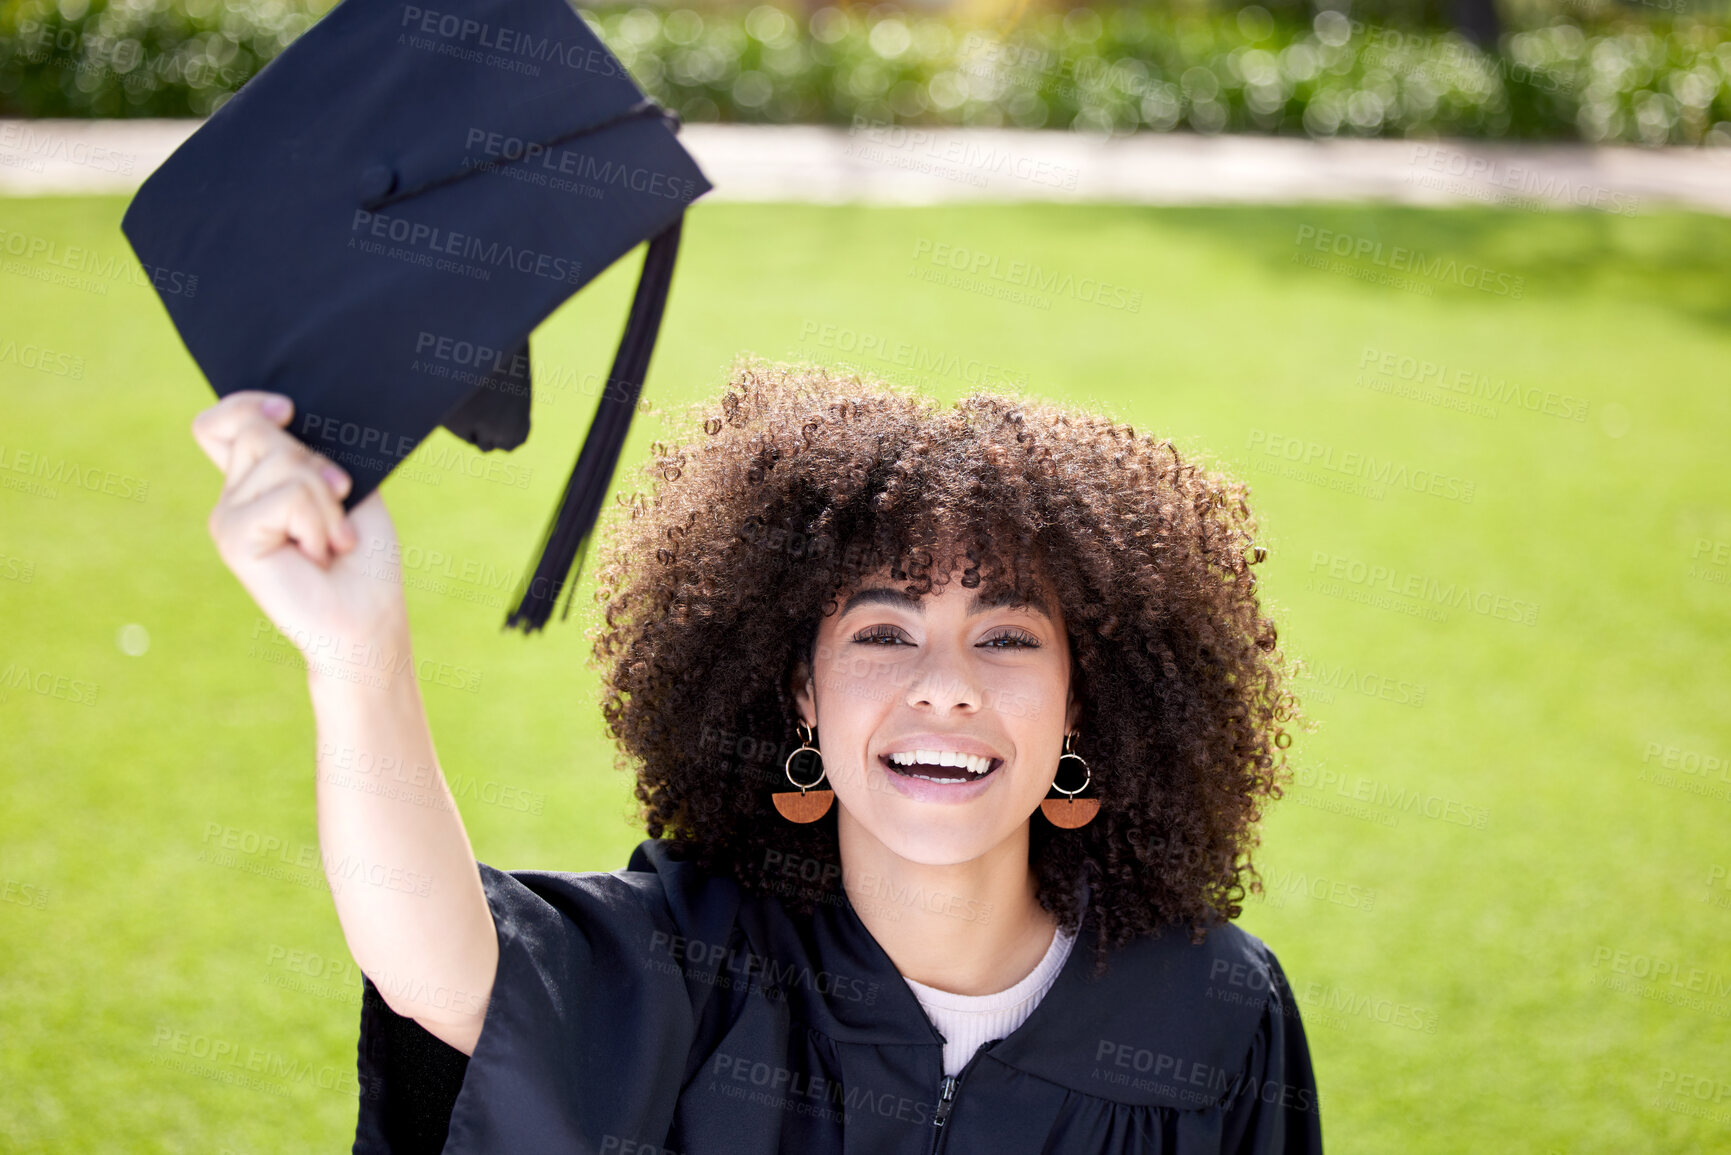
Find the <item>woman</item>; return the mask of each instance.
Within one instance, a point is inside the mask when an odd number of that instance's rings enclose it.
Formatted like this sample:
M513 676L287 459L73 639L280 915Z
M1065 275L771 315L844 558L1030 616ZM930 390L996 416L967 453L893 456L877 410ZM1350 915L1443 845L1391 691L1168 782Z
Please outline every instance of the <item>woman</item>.
M476 862L439 770L413 677L351 678L348 658L409 654L402 591L355 562L395 546L378 494L342 516L343 474L288 436L263 394L234 394L198 417L194 433L228 478L210 526L223 557L277 625L303 646L319 732L318 830L338 915L365 982L356 1152L854 1153L1320 1151L1318 1103L1299 1010L1273 952L1231 923L1255 877L1247 859L1262 801L1278 796L1295 704L1249 565L1260 556L1242 485L1183 460L1171 445L1077 410L979 394L946 410L906 391L850 376L745 362L688 445L656 448L654 493L634 498L598 578L604 609L594 639L609 729L635 767L648 836L619 873L504 872ZM431 794L377 789L356 766L414 768Z

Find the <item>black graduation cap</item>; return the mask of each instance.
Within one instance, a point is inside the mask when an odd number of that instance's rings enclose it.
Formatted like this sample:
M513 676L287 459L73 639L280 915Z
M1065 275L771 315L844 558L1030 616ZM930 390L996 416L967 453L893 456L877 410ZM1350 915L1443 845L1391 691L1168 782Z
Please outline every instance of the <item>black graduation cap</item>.
M220 397L245 388L285 393L296 401L291 431L351 474L350 510L440 424L481 449L513 449L527 438L530 412L529 333L566 299L641 242L649 241L629 319L598 408L531 575L525 573L506 626L541 629L587 544L635 409L661 320L686 207L712 187L676 139L677 118L647 99L567 0L469 0L436 8L387 0L343 0L233 96L142 184L122 225L189 350Z

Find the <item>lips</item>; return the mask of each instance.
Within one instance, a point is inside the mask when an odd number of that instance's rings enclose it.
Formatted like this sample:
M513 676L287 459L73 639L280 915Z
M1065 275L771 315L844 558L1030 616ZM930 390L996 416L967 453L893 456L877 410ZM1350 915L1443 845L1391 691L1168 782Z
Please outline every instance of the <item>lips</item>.
M1002 759L994 757L988 770L983 774L973 774L964 767L923 763L915 763L908 765L898 765L890 761L888 755L879 755L879 761L887 770L905 777L917 778L944 784L958 784L982 781L996 772L1003 763Z

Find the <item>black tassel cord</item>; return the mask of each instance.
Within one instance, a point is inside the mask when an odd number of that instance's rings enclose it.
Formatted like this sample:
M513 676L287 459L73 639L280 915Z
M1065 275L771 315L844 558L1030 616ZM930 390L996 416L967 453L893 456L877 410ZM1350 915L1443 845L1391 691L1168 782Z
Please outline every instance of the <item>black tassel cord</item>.
M519 628L528 633L543 629L562 591L567 596L560 620L569 616L571 596L580 579L593 530L612 479L635 411L663 315L684 218L679 219L649 242L625 332L594 420L585 439L558 508L542 538L538 560L531 578L519 584L514 596L519 603L506 619L505 628Z

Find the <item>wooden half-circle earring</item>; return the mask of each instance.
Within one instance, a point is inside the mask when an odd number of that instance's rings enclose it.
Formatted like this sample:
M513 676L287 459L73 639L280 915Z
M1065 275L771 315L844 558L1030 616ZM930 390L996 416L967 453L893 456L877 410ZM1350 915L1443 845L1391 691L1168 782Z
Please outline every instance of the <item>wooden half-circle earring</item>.
M1041 813L1055 826L1065 829L1076 829L1086 825L1099 813L1100 803L1098 798L1079 799L1075 797L1091 783L1091 774L1085 761L1072 751L1076 733L1066 735L1063 752L1057 762L1060 773L1065 759L1072 759L1081 764L1086 775L1084 782L1073 790L1067 790L1057 785L1055 773L1052 789L1067 797L1061 798L1046 797L1040 804Z
M812 744L816 731L802 722L796 726L802 740L802 746L790 754L784 764L784 772L797 791L783 791L772 794L772 800L779 813L790 821L803 824L817 821L828 812L834 799L834 792L830 789L814 789L826 778L821 754ZM795 778L791 767L794 760L808 754L807 765L815 758L818 771L817 779L808 785L801 785Z

